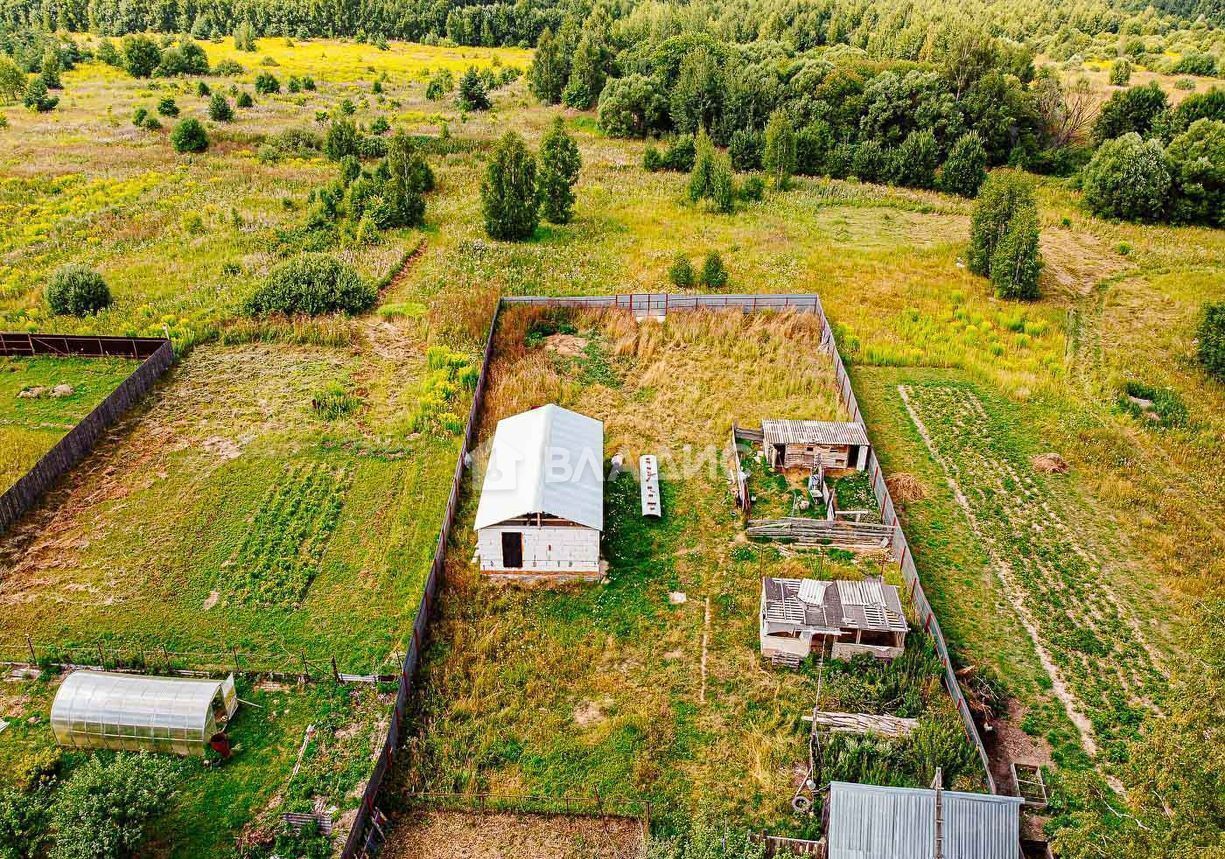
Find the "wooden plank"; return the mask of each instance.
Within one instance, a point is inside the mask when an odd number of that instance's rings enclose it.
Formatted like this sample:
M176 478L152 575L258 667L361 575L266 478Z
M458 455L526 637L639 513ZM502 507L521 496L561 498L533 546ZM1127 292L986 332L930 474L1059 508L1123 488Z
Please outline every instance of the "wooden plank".
M657 457L648 454L640 456L639 466L640 489L642 516L662 517L662 502L660 493Z

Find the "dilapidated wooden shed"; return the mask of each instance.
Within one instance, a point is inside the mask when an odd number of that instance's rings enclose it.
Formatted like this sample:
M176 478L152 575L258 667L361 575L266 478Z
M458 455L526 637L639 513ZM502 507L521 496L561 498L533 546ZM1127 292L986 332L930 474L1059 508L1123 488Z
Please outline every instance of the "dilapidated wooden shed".
M897 588L874 579L860 581L769 578L763 578L760 617L760 644L763 655L780 662L794 664L811 654L828 648L832 658L849 658L865 652L883 660L902 655L909 626L904 614Z
M801 467L814 470L819 464L828 469L848 469L863 470L866 466L870 444L863 426L857 423L798 420L762 420L763 449L770 465L779 470Z

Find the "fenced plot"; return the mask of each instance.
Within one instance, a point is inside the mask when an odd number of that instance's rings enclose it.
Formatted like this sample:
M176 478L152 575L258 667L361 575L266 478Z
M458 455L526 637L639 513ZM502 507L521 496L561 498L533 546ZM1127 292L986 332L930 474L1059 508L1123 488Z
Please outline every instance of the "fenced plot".
M945 473L974 530L991 557L1004 589L1028 632L1073 723L1079 728L1086 751L1096 753L1100 745L1114 746L1132 735L1164 685L1163 677L1134 613L1119 597L1103 570L1110 560L1097 554L1085 538L1084 523L1077 521L1022 454L1011 445L1007 433L973 390L965 385L933 383L901 387L902 397L926 445Z
M808 672L763 676L755 643L757 596L762 571L830 577L863 575L854 561L783 556L776 549L735 544L736 527L728 519L728 486L720 457L729 414L743 414L748 422L783 412L831 418L844 414L829 356L830 338L819 313L747 315L738 306L733 313L673 314L668 327L637 326L627 308L560 319L547 300L507 303L499 326L482 426L487 434L496 418L551 401L606 419L606 452L621 451L631 463L642 449L659 453L664 520L642 520L636 482L624 477L609 487L605 550L610 562L610 583L606 587L530 593L490 586L466 566L472 535L464 528L451 551L437 634L442 649L431 657L406 748L396 755L395 786L381 802L386 808L421 792L480 791L510 777L537 793L598 789L601 793L636 792L675 812L697 795L714 799L748 821L790 821L791 769L806 747L789 726L795 712L809 711L816 679ZM918 698L930 725L958 747L963 729L933 680L945 667L929 652L907 663L933 696ZM967 786L982 786L974 750L966 745L954 765ZM764 708L778 714L764 726L748 715ZM370 783L376 786L393 754L388 751ZM355 826L354 854L368 842ZM728 796L728 781L753 785ZM525 315L515 304L543 304ZM679 604L669 596L679 591L689 595Z
M22 375L8 376L0 389L0 397L8 393L16 399L0 403L0 417L4 422L0 437L0 481L5 493L0 496L0 534L7 530L38 502L43 493L91 451L104 431L148 391L174 360L170 342L159 338L96 337L5 333L0 334L0 355L8 357L10 368ZM101 363L91 368L80 362L101 359ZM4 390L15 382L22 387L17 391Z

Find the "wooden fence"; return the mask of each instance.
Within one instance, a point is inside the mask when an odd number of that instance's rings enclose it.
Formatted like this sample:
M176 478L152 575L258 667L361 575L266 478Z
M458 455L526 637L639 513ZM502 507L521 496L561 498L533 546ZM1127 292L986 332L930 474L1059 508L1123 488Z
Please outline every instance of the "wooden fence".
M0 533L5 532L36 504L48 488L91 451L105 430L112 426L127 409L148 392L154 383L173 362L173 349L169 340L156 338L97 337L11 333L0 333L0 356L38 356L122 357L139 359L143 362L113 391L79 423L54 445L29 471L10 486L0 497Z
M979 757L990 792L997 793L997 786L991 773L990 762L972 713L958 682L946 641L931 605L923 589L909 544L902 528L874 446L869 451L866 469L871 476L873 490L877 500L882 523L894 527L890 549L892 554L898 561L916 617L933 640L944 669L944 684L953 700L966 732ZM832 327L820 305L819 299L815 296L823 329L822 344L832 356L839 393L853 421L867 429L855 396L850 377L838 351Z
M832 355L842 401L857 423L864 424L845 368L837 350L832 329L817 295L701 295L635 294L628 295L565 297L533 296L503 296L497 304L487 333L481 367L453 477L451 492L444 512L438 540L400 675L396 700L388 731L364 793L342 854L342 859L364 857L381 837L380 814L375 803L388 769L395 757L405 723L408 702L422 650L426 644L431 611L444 571L446 551L457 509L469 451L473 446L493 351L494 337L501 312L508 305L567 307L622 308L640 315L656 315L679 310L739 308L745 312L792 310L819 314L822 325L820 347ZM945 683L961 715L968 735L979 754L991 792L996 792L986 752L955 675L944 638L923 590L873 449L867 462L884 525L893 526L892 549L900 562L918 618L933 638L946 670Z
M823 840L817 841L764 834L754 837L760 843L764 845L766 857L773 857L785 850L795 856L814 856L824 858L826 854L826 844Z
M867 550L891 548L895 526L850 521L794 517L788 517L774 520L750 520L746 534L751 538L791 541L803 545L827 545L841 548Z

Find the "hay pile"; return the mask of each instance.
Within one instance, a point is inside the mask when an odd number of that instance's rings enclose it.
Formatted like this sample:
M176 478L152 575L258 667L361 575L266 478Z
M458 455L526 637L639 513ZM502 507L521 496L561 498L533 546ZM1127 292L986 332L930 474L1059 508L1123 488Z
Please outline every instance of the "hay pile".
M1033 457L1031 462L1035 470L1041 473L1054 474L1065 474L1069 472L1071 466L1059 454L1052 452L1048 452Z
M903 472L892 475L885 480L889 492L895 503L903 504L924 499L927 494L925 489L919 480L914 475Z

